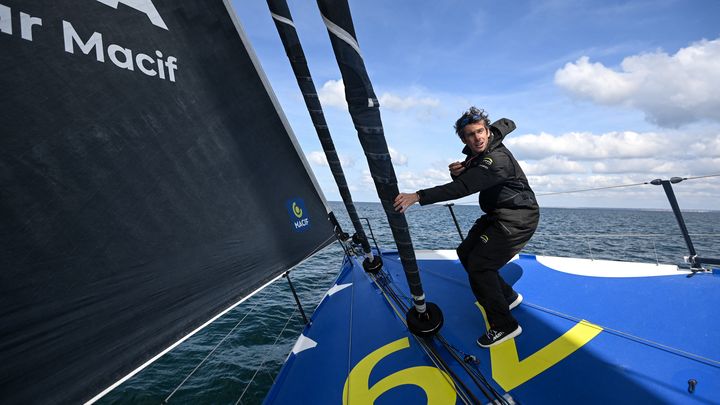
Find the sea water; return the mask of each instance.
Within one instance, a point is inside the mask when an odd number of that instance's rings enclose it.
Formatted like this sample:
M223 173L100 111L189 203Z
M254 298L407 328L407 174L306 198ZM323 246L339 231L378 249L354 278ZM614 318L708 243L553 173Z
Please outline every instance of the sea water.
M168 402L182 404L252 404L261 403L304 326L286 279L281 278L222 317L152 364L102 399L99 403L159 404L169 397ZM672 211L654 210L542 208L539 228L523 253L547 255L684 265L683 258L689 253ZM308 318L335 279L342 263L343 251L336 242L294 268L290 276ZM447 207L439 204L425 207L414 206L406 214L415 249L454 249L461 240ZM684 212L684 218L699 256L720 257L720 211ZM356 203L359 215L368 219L381 249L396 249L382 207L379 203ZM453 208L462 231L465 235L481 212L476 205L455 205ZM347 233L354 233L342 203L331 202L331 207Z

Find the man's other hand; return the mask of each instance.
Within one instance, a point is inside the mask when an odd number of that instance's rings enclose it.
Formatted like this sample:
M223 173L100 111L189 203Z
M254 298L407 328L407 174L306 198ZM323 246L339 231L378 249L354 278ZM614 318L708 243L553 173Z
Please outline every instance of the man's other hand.
M394 202L394 206L395 210L404 213L410 206L419 201L419 195L416 193L399 193L397 197L395 198Z
M457 176L467 169L466 168L461 162L457 161L455 162L454 162L449 165L449 169L452 176Z

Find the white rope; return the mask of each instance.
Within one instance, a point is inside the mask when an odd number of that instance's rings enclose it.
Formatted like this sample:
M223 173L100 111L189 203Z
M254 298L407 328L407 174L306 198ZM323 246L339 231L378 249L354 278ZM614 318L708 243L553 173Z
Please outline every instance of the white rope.
M251 379L245 387L243 391L238 399L235 404L235 405L239 404L242 398L246 394L247 390L254 380L260 370L266 361L268 357L267 353L263 360L256 370ZM297 308L295 308L290 315L287 320L283 328L277 336L271 347L275 347L279 339L286 329L290 321L293 317L297 311Z
M188 380L207 360L219 347L240 325L250 313L252 313L261 301L258 299L254 306L251 308L223 338L206 356L186 377L165 399L163 402L167 403L172 396L185 384Z
M321 15L324 22L328 30L332 33L338 38L346 43L357 52L358 55L362 58L358 43L352 35L339 26L323 15Z
M271 14L272 18L278 21L293 27L294 29L295 27L295 26L292 20L289 19L279 15L272 13Z

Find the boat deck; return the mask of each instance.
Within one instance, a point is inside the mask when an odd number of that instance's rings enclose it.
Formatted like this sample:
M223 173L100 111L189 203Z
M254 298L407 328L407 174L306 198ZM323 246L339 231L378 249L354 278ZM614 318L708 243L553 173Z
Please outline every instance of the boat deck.
M513 312L524 330L520 336L488 350L477 347L474 340L485 331L486 322L481 308L477 305L468 285L465 272L453 251L417 251L417 257L426 297L441 307L446 321L440 333L450 348L433 339L425 346L405 328L405 314L378 286L354 259L345 263L337 281L315 311L310 326L306 327L267 397L266 403L432 403L463 403L449 374L453 374L471 391L470 401L490 402L465 369L452 356L449 349L462 358L470 354L480 361L468 365L483 375L496 391L515 402L536 403L580 401L584 403L631 402L715 403L720 397L720 327L714 312L720 305L720 277L709 272L689 277L675 266L522 255L509 262L500 272L525 299ZM406 306L411 302L397 252L384 252L385 271ZM440 371L436 363L446 363L447 371ZM439 360L427 352L427 346L439 355ZM696 382L692 393L688 390L691 379Z

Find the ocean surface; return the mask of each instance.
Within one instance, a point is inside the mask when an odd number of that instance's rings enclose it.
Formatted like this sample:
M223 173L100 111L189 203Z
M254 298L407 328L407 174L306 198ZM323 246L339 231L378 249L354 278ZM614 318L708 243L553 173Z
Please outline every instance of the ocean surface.
M281 278L201 331L103 398L99 403L144 404L174 403L181 404L254 404L261 403L304 326L286 279ZM688 252L672 211L651 210L542 208L539 228L523 252L535 254L684 265L683 258ZM332 286L342 263L342 248L335 242L291 271L291 278L308 318L328 288ZM415 249L454 249L461 240L448 209L441 205L420 207L416 205L406 213ZM720 257L720 211L684 213L685 221L699 256ZM356 203L359 215L368 218L380 248L395 249L385 215L379 203ZM467 232L481 212L477 206L456 206L454 210L463 233ZM330 202L345 232L353 232L342 203Z

